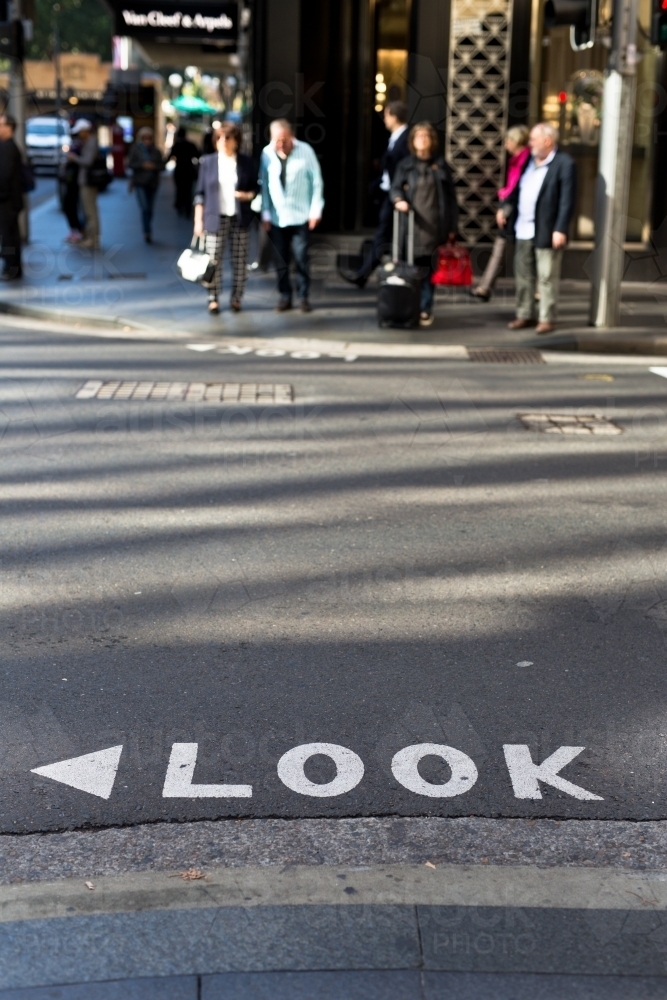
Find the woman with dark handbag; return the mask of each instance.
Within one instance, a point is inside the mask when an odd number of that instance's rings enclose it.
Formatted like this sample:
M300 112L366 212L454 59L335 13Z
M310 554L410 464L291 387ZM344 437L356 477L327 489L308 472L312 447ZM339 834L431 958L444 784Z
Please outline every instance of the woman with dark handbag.
M530 153L528 146L529 129L522 125L510 128L507 133L504 146L509 156L507 167L507 177L505 186L498 191L499 203L503 205L515 189L520 180ZM483 301L489 301L496 281L504 264L507 244L506 228L502 225L495 239L490 259L478 284L470 293L474 297Z
M430 326L433 322L434 287L431 280L435 267L438 247L447 242L453 243L456 238L458 222L458 209L454 184L449 166L438 152L438 136L433 126L425 121L412 127L408 140L411 155L400 162L396 170L389 197L398 211L405 212L414 211L415 223L415 238L414 257L415 263L422 271L420 314L420 326Z
M257 191L257 168L252 158L240 152L242 136L238 125L225 121L213 135L217 152L203 156L201 160L195 195L194 236L198 237L206 233L206 251L211 254L216 263L214 275L209 287L208 312L218 313L222 279L222 269L226 246L229 242L232 268L232 286L230 306L233 312L240 312L247 275L247 264L250 228L253 214L250 207Z
M148 127L142 127L138 133L137 140L130 153L128 165L132 172L131 189L135 191L140 208L145 242L152 243L152 222L155 198L159 184L160 174L164 167L164 161L161 153L154 144L154 131Z

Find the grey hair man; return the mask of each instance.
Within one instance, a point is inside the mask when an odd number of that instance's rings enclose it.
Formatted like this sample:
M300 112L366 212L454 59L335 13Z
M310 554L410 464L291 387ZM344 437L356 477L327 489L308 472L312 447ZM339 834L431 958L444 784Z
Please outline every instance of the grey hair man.
M76 153L71 149L67 155L68 160L77 164L79 168L78 175L79 190L85 218L85 238L78 246L94 249L99 248L100 228L97 200L98 189L92 182L89 172L98 157L98 145L96 131L91 121L87 119L79 119L72 128L71 135L78 137L82 144L81 153Z
M508 225L516 240L514 263L516 290L516 317L509 325L510 330L536 326L537 334L549 334L555 327L563 250L566 245L576 199L576 168L573 158L558 149L559 130L548 123L540 123L531 130L529 141L532 155L527 162L519 183L505 205L499 209L497 220L500 226ZM539 291L539 317L536 317L535 290Z
M270 130L271 141L263 150L260 163L260 172L262 199L262 221L274 248L278 281L279 300L277 308L281 312L292 308L292 290L289 274L290 257L294 256L297 273L297 292L302 312L310 312L309 292L310 280L309 249L309 234L320 223L324 204L322 173L313 147L295 137L291 124L286 119L278 119L271 123Z

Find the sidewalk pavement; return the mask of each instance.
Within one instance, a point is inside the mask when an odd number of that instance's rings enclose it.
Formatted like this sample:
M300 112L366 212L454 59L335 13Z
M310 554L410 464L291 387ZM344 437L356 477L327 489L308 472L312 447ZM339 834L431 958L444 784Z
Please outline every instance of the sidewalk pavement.
M151 330L163 337L302 338L390 344L431 344L507 348L539 346L599 352L667 354L667 283L627 283L624 287L622 327L604 335L587 327L589 286L587 281L563 281L561 319L556 335L537 339L531 331L507 331L507 323L513 316L513 281L504 279L489 304L477 303L460 289L437 289L435 325L415 331L378 329L375 312L376 288L374 278L363 291L341 280L335 270L335 252L355 248L359 238L316 234L313 243L312 314L304 315L297 310L282 315L273 311L277 298L274 275L256 270L249 277L243 313L233 315L226 306L229 286L225 284L219 317L207 314L205 289L182 280L176 270L177 257L191 240L191 225L174 212L172 178L164 175L156 203L153 245L143 242L138 206L125 181L116 180L99 199L103 249L97 254L63 243L68 228L54 196L31 210L32 244L25 249L24 281L0 288L0 310L75 323Z

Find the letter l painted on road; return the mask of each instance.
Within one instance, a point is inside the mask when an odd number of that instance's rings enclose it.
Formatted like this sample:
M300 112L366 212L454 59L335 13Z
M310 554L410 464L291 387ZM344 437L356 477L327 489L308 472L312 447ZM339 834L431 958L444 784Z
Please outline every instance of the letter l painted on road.
M559 772L586 748L584 747L562 746L538 765L533 762L528 745L505 744L503 749L515 796L519 799L543 799L538 782L542 781L577 799L603 801L603 797L592 793L581 787L560 777Z
M198 749L198 743L173 743L163 790L162 797L187 798L201 797L224 798L239 797L248 798L252 797L252 785L206 784L192 784Z

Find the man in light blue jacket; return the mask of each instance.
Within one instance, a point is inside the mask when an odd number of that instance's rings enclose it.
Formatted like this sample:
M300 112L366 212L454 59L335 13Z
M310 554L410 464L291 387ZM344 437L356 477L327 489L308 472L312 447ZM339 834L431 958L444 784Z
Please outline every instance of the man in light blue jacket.
M320 223L324 204L322 174L316 154L311 146L295 138L291 124L285 118L273 121L270 128L271 142L263 149L260 166L263 224L274 247L277 271L279 296L278 312L292 309L292 288L289 276L290 257L293 253L297 272L297 292L302 312L310 312L309 292L310 280L309 253L309 233Z

